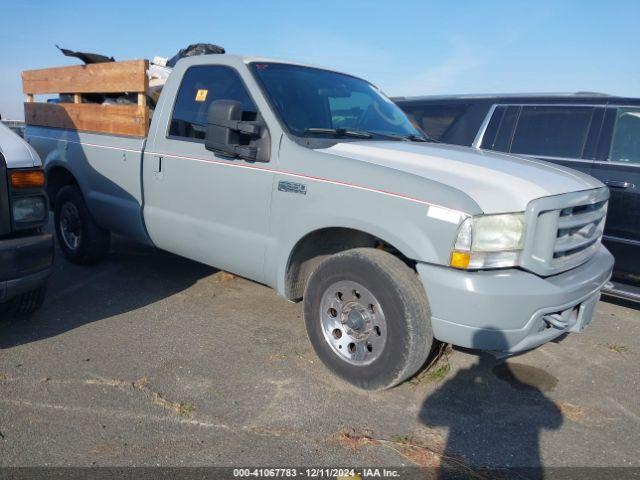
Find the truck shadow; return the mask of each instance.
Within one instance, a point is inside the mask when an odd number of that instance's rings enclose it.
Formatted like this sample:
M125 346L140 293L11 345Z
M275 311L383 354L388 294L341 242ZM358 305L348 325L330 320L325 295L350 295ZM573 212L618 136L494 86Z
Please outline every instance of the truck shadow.
M515 478L540 479L545 478L540 451L540 436L543 429L558 430L563 422L563 416L558 406L542 392L553 389L557 380L542 370L512 361L497 360L490 354L482 352L475 364L459 371L423 402L418 419L427 427L445 427L448 431L447 443L444 449L438 478L466 478L477 473L484 478Z
M136 243L114 235L110 254L103 263L90 267L82 267L69 263L57 248L53 271L49 280L47 295L43 307L29 319L0 319L0 350L60 335L87 324L145 307L187 289L200 279L215 273L215 269L148 246Z
M126 151L96 150L90 162L86 150L93 147L84 144L79 131L67 130L60 135L68 142L68 149L58 145L52 158L63 162L48 172L47 187L50 197L54 198L59 188L69 183L69 178L59 167L67 168L72 160L75 172L91 180L91 186L95 194L91 206L93 215L102 218L101 227L125 235L133 240L112 234L111 250L105 261L96 266L84 267L71 264L63 256L56 241L55 259L44 305L30 319L0 318L0 350L56 336L90 323L145 307L184 290L218 270L151 247L140 218L141 202L120 185L139 185L142 172L138 155L126 153ZM32 133L31 143L38 151L44 138L59 138L53 134L59 130L31 126ZM142 140L126 138L123 148L141 148ZM68 125L73 125L74 120L61 109L61 121ZM47 229L53 233L52 214Z

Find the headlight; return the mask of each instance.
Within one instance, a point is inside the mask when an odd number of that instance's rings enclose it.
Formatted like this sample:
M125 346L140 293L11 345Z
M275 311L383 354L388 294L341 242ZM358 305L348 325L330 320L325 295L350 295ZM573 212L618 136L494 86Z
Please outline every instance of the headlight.
M512 214L482 215L465 219L459 228L458 233L451 256L450 265L456 268L467 269L498 268L517 266L524 242L525 230L525 218L524 213L514 213Z
M22 197L14 198L12 203L13 215L13 219L15 223L28 223L41 222L45 219L46 211L46 203L44 197L40 196L35 196L31 197Z

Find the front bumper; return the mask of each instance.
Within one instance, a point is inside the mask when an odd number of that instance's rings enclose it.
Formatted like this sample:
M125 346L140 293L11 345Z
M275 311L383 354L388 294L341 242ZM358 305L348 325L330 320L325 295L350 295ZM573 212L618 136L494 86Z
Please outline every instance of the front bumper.
M39 234L19 237L0 239L0 303L8 301L20 294L36 288L44 283L49 275L53 261L54 248L52 235L48 233L37 233Z
M467 272L445 267L419 263L417 269L426 291L432 314L431 318L434 337L441 341L464 347L496 351L508 354L525 351L543 344L566 332L579 331L590 323L602 287L610 278L614 260L612 255L602 246L591 259L582 265L566 272L545 278L517 269Z

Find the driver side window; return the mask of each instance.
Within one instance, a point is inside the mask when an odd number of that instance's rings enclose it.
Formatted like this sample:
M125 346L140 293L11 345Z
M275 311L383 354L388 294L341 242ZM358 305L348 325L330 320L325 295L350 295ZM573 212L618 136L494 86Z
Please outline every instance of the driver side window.
M209 107L214 100L235 100L242 104L244 120L255 120L257 109L239 75L234 69L224 66L195 66L188 69L185 73L178 92L169 128L169 136L200 141L204 141L207 124L207 118Z

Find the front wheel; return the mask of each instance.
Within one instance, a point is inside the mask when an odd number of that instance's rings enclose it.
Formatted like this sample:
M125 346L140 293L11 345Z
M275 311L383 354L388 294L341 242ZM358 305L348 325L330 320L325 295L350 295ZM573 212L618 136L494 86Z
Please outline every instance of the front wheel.
M62 188L58 193L55 200L54 217L56 235L60 248L67 259L73 263L87 265L98 263L107 255L110 245L110 232L97 225L87 207L81 192L78 187L70 185Z
M417 372L426 360L433 344L429 307L425 292L415 272L399 259L384 251L368 248L358 248L334 255L324 260L310 276L304 296L304 316L309 338L318 356L329 369L348 382L365 389L385 389L397 385Z
M46 284L44 284L30 291L23 293L6 303L0 305L0 314L8 314L10 317L25 318L29 316L41 308L45 298L46 288Z

